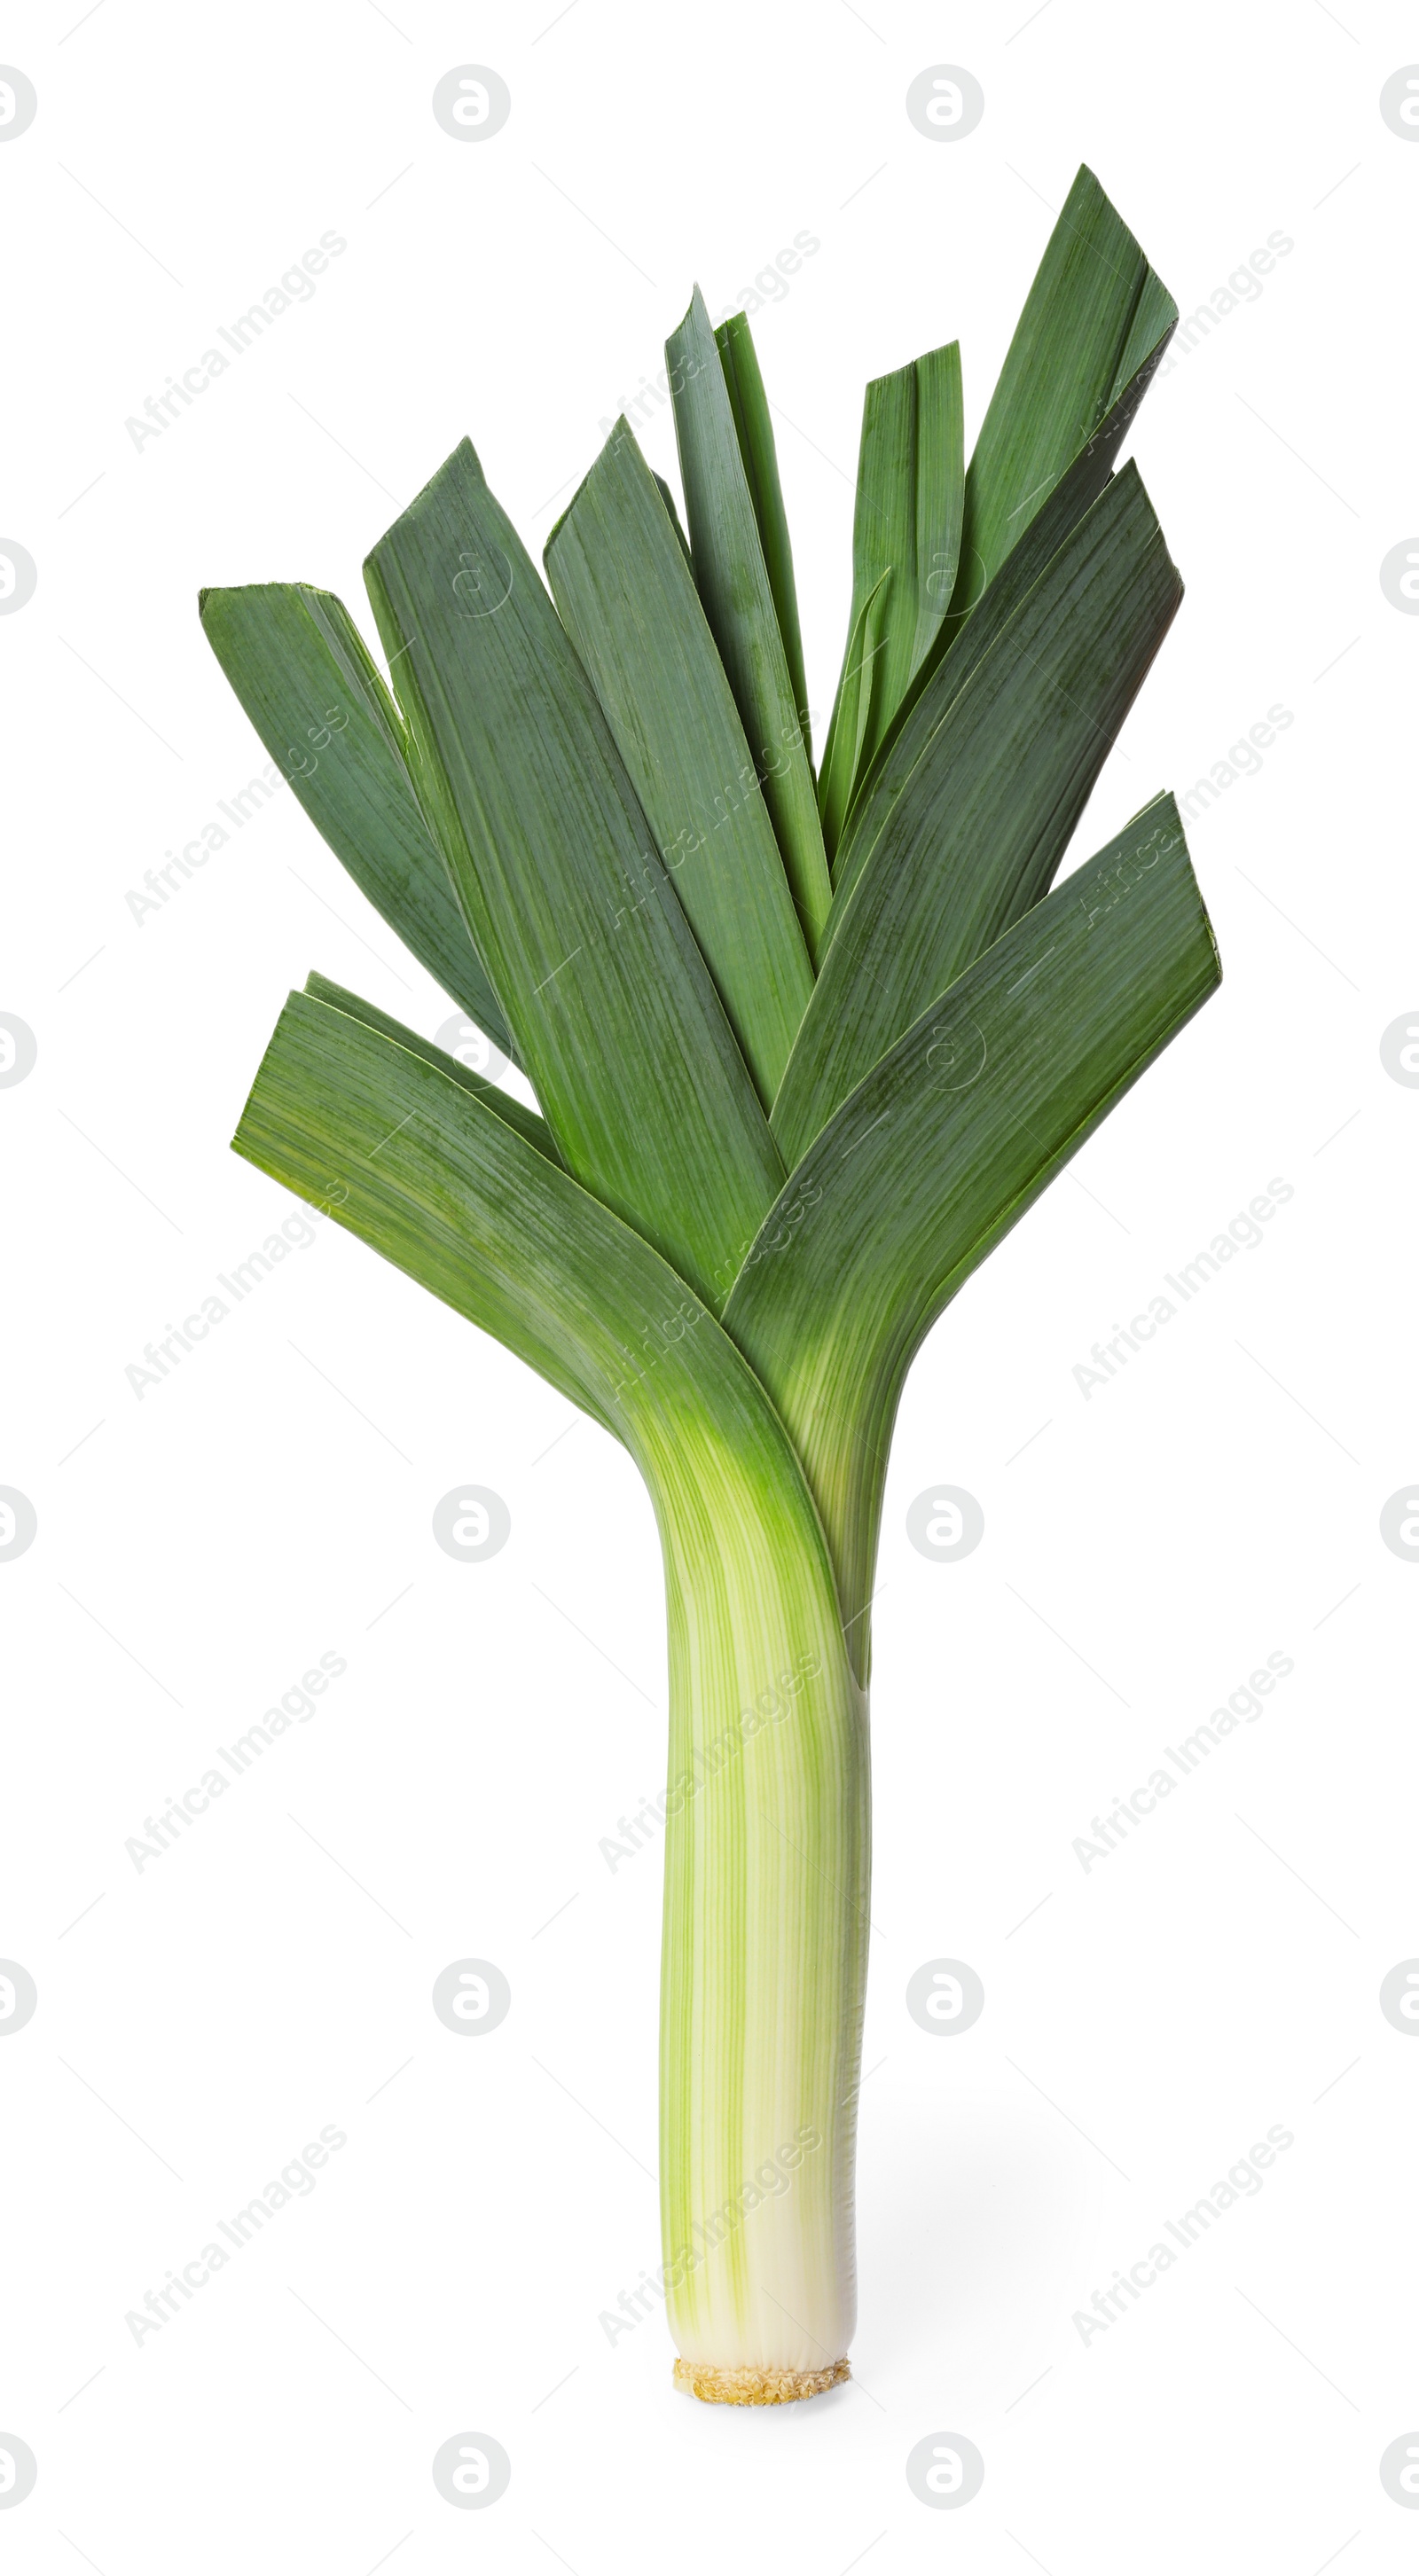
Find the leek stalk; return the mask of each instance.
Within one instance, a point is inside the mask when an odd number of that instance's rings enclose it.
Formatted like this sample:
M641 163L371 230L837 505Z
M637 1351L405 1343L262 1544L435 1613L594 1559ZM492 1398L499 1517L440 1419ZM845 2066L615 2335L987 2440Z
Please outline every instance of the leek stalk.
M233 1143L534 1368L631 1451L652 1496L664 1555L670 1676L661 2049L662 2276L681 2385L705 2399L763 2405L811 2395L845 2377L855 2314L854 2150L868 1938L870 1602L891 1427L914 1352L959 1286L1216 986L1220 967L1173 800L1164 794L1051 892L1064 850L1182 591L1140 479L1113 464L1177 312L1092 174L1081 170L1035 281L968 467L954 343L869 387L859 473L848 645L819 777L813 773L793 567L767 398L744 316L714 332L698 294L667 350L690 538L622 421L550 537L545 588L466 441L374 548L366 578L393 681L385 682L339 601L299 584L203 592L203 628L249 717L333 851L435 979L527 1074L535 1112L341 987L316 975L282 1010Z

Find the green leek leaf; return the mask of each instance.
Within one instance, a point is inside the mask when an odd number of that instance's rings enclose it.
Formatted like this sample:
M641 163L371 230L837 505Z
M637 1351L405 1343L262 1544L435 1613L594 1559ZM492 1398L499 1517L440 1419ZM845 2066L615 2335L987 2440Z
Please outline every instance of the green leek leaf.
M857 629L864 610L889 567L893 576L876 657L869 722L863 730L852 778L845 786L836 777L827 796L820 778L820 802L830 859L857 779L866 771L914 676L935 644L955 591L960 551L964 492L963 412L959 345L952 342L867 385L864 403L853 530L853 593L848 646L833 724L848 676L858 663Z
M370 1003L315 971L306 977L305 995L374 1029L438 1069L499 1117L551 1162L560 1162L547 1122L518 1099Z
M790 536L779 476L772 419L746 313L729 316L715 331L741 455L796 706L803 727L805 752L812 763L806 679Z
M1176 323L1177 308L1089 171L1081 168L1036 279L1007 360L967 476L962 557L950 612L911 683L850 817L847 839L855 844L860 827L876 833L863 801L894 793L890 779L916 756L899 738L944 655L981 619L1002 621L1104 487Z
M687 565L691 562L689 541L680 520L673 492L665 478L656 473L653 478L668 514L676 537Z
M753 488L748 478L723 361L699 289L666 349L694 572L705 612L734 693L810 952L815 954L832 899L807 742L803 688L793 675L766 560Z
M832 1112L926 1006L1042 896L1182 594L1181 584L1137 472L1131 465L1109 484L946 707L876 840L835 900L833 926L812 997L774 1110L773 1124L790 1170Z
M837 851L855 788L868 767L868 741L881 739L886 727L878 705L883 690L882 661L894 573L890 566L884 569L856 612L838 686L819 778L819 795L825 845L831 855Z
M360 889L423 966L506 1056L520 1062L513 1037L465 923L449 873L423 818L407 768L404 734L397 710L348 612L336 596L302 584L264 584L232 589L206 588L198 601L204 632L254 728L309 816Z
M622 419L549 540L544 556L556 606L596 690L623 762L767 1109L771 1106L812 987L812 971L771 825L732 695L683 552L637 443Z
M933 1001L817 1135L762 1227L726 1306L724 1320L775 1401L806 1468L833 1550L849 1635L870 1597L887 1450L901 1387L915 1350L947 1301L1221 978L1216 950L1171 795L1160 797Z
M365 571L413 745L416 775L564 1164L643 1234L703 1293L754 1232L783 1172L745 1064L588 680L531 561L465 442L375 548Z
M1145 389L1147 377L1139 374L1033 517L976 604L963 614L954 611L909 688L854 803L837 851L834 901L843 896L949 702L1110 481L1111 464Z
M1178 308L1090 170L1080 167L1027 297L967 472L960 605L980 594L1055 485L1140 377L1134 409L1176 323Z

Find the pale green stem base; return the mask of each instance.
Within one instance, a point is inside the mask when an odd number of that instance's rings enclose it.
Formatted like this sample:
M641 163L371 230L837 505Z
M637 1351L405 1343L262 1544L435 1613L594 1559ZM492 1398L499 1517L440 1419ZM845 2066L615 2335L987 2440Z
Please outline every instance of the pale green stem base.
M662 2209L667 2307L686 2386L733 2403L775 2403L831 2384L844 2362L855 2319L854 2152L867 1941L869 1801L866 1699L846 1655L838 1603L815 1518L743 1472L707 1432L692 1486L660 1504L669 1602L671 1705L662 1999Z

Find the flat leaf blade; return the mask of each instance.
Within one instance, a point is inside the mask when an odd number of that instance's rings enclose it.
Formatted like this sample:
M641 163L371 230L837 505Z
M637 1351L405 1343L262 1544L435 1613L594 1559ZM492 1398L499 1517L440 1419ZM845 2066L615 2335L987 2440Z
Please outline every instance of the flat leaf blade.
M962 576L967 593L978 595L1075 457L1090 442L1127 384L1151 359L1155 365L1178 316L1176 305L1090 169L1081 166L1062 209L1023 308L973 453L966 481Z
M303 990L308 997L334 1011L362 1022L421 1060L436 1067L447 1078L503 1120L544 1157L559 1163L556 1147L545 1121L514 1096L359 996L315 971L308 976Z
M704 1293L756 1227L782 1169L742 1056L631 787L589 680L515 531L489 490L466 441L375 548L365 570L413 741L421 796L437 811L439 834L564 1164L648 1238Z
M524 1135L489 1090L356 999L290 994L232 1140L235 1152L316 1205L444 1302L502 1342L630 1447L660 1503L673 1502L672 1553L693 1541L696 1521L715 1520L714 1499L697 1486L697 1474L733 1469L746 1482L738 1506L777 1513L835 1634L841 1630L822 1531L788 1439L741 1353L691 1287L650 1246ZM713 1543L733 1550L736 1513L731 1508Z
M766 1108L770 1107L813 984L807 950L738 713L678 536L627 424L622 419L549 540L544 558L557 609L598 694L616 745Z
M874 736L879 742L886 727L878 706L882 657L893 575L889 565L862 601L851 626L818 781L825 845L831 857L837 852L855 791L871 758L867 746Z
M831 902L831 888L805 734L800 692L794 683L778 618L719 348L698 288L688 312L666 349L694 572L708 621L729 678L810 951L814 955Z
M821 1125L920 1011L1044 894L1103 763L1179 602L1182 588L1141 482L1131 465L1105 490L956 693L835 911L835 923L774 1112L773 1125L791 1169Z
M1221 968L1171 796L1160 798L1016 925L928 1008L842 1105L797 1166L750 1252L725 1311L725 1323L765 1383L798 1448L827 1529L849 1624L870 1598L883 1477L897 1401L912 1355L942 1307L1136 1077L1217 986Z
M310 818L358 886L423 966L505 1054L518 1061L515 1041L464 919L446 865L427 828L406 766L397 712L348 612L335 596L304 584L266 584L202 591L198 604L204 633L247 716Z
M933 646L951 605L959 563L964 497L964 436L959 345L952 342L867 385L865 396L854 513L852 630L888 568L893 576L885 607L871 711L848 796L870 764L917 671ZM825 811L825 834L831 855L837 844Z
M961 603L960 595L917 671L859 789L838 848L834 872L835 906L840 902L940 718L943 709L1108 484L1115 459L1157 365L1161 343L1126 380L1102 423L1036 510L983 592Z
M741 311L715 329L727 389L795 702L803 728L805 749L811 762L805 669L790 536L780 481L772 419L747 316Z

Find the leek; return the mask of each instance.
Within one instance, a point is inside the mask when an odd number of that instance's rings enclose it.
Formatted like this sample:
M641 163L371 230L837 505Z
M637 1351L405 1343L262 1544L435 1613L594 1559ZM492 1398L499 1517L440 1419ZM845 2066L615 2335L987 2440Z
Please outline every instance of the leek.
M548 540L545 586L465 442L373 549L366 579L393 682L385 682L339 601L301 584L203 592L203 627L237 695L319 831L421 963L528 1077L536 1111L318 975L283 1010L235 1135L235 1148L522 1357L631 1452L649 1487L664 1548L670 1675L662 2026L662 2283L677 2344L676 2381L705 2399L762 2405L810 2395L845 2377L855 2309L853 2160L867 1947L869 1615L888 1445L911 1357L951 1296L1218 983L1217 952L1170 795L1050 891L1080 813L1179 601L1180 585L1141 480L1113 462L1177 312L1095 179L1081 170L1035 281L968 467L954 343L869 387L859 475L849 636L820 776L813 772L793 567L766 394L744 316L714 331L698 295L667 349L689 531L622 420Z

